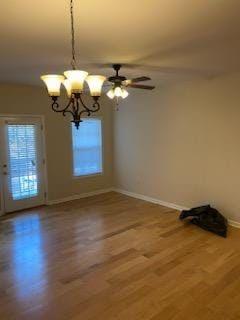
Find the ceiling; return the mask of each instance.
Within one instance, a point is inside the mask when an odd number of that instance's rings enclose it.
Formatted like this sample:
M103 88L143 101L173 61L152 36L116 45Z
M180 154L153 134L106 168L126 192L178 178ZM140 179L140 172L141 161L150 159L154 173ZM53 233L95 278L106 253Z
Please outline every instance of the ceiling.
M85 69L92 73L111 74L111 69L104 64L117 63L129 64L122 71L125 75L130 76L144 75L151 76L156 83L161 83L186 79L190 77L207 77L240 70L240 0L123 0L119 1L109 0L75 0L75 19L76 47L79 69ZM69 0L41 0L36 1L24 0L9 0L1 2L0 33L1 44L0 57L0 82L42 85L39 76L46 73L61 73L65 70L70 68L70 33Z

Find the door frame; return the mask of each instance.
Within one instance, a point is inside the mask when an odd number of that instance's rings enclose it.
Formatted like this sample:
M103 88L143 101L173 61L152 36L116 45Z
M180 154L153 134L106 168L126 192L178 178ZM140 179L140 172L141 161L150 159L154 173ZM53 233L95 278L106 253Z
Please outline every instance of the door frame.
M42 147L43 161L44 159L43 168L43 179L44 199L44 203L42 204L46 205L47 204L48 194L48 186L47 165L46 149L45 128L45 118L43 115L21 114L8 114L0 113L0 120L2 120L2 118L17 119L32 118L36 118L40 120L41 126L41 135ZM0 212L0 216L2 216L6 213L5 208L5 204L3 190L3 183L2 174L0 174L0 191L1 197ZM0 124L0 150L3 150L3 143L2 139L3 139L2 129L3 129ZM3 164L3 158L0 152L0 170L2 170Z

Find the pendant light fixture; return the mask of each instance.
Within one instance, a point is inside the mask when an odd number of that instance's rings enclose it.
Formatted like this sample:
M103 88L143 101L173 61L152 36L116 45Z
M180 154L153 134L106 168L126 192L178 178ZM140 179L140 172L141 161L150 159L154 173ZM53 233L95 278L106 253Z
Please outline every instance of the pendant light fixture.
M40 77L46 85L48 93L52 100L52 110L56 112L61 113L65 116L67 114L71 114L72 120L78 130L80 123L82 121L82 115L86 114L88 116L96 112L100 109L99 99L101 95L102 87L103 84L106 79L104 76L98 75L88 75L88 72L77 69L76 63L75 50L74 16L73 13L73 0L70 0L71 35L72 58L71 63L72 69L64 72L64 75L44 75ZM83 100L83 92L85 80L87 82L91 95L93 99L93 103L91 106L87 106ZM66 106L60 107L58 102L58 98L60 95L60 90L62 83L66 90L69 100Z

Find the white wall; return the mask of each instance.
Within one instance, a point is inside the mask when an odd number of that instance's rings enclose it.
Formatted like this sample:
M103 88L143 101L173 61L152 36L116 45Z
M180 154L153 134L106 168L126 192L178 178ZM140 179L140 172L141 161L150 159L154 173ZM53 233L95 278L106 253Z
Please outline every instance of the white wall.
M119 111L114 114L114 161L115 183L116 187L187 207L209 203L213 205L229 218L240 222L240 84L240 74L232 74L213 79L198 80L165 88L159 88L152 92L140 91L131 94L122 104Z
M104 175L90 178L73 179L71 168L71 147L70 124L67 119L51 111L49 98L43 88L26 86L0 85L0 113L13 114L41 114L45 116L46 130L49 199L52 200L101 189L110 188L113 184L113 161L114 163L114 183L116 187L188 207L209 203L216 207L229 218L240 222L240 205L239 201L240 179L239 169L240 157L240 74L234 74L206 80L197 80L179 85L159 88L152 92L132 90L130 95L120 106L120 110L114 113L114 148L112 129L112 106L108 99L103 98L101 112L104 123Z

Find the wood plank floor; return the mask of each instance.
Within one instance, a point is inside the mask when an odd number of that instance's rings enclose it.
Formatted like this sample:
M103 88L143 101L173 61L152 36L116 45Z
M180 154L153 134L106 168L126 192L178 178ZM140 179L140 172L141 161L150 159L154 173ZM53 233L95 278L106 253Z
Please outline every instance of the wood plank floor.
M64 319L85 320L99 319L136 320L142 319L161 320L179 320L240 319L240 230L229 227L229 237L224 239L202 230L193 225L180 223L177 211L111 192L106 194L58 205L29 210L0 219L0 319L35 319L60 320Z

